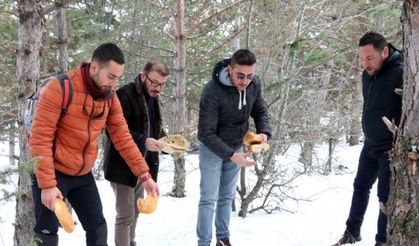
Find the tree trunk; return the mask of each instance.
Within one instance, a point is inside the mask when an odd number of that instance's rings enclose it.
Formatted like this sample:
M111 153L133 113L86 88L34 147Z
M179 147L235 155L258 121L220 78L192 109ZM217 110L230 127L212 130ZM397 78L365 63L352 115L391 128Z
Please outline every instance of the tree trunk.
M417 60L419 56L419 2L415 0L407 0L404 2L405 10L405 17L403 21L404 29L404 54L405 58L403 100L403 112L395 148L391 162L392 173L390 198L388 203L389 225L389 237L390 245L419 245L419 172L415 171L418 167L417 164L419 137L419 123L418 119L419 113L419 82Z
M21 124L25 107L25 100L34 90L39 79L40 53L42 34L44 28L41 13L41 8L40 1L30 0L18 0L19 19L19 23L17 47L17 69L16 73L18 86L18 121L20 132L19 131L20 155L19 164L20 168L18 186L19 194L16 198L15 235L14 236L14 245L19 246L31 245L33 241L34 213L34 205L32 197L30 172L33 170L23 167L28 164L29 155L28 150L28 137Z
M328 175L331 171L333 155L334 149L336 145L336 140L332 138L329 138L328 143L328 158L325 164L324 173L324 175Z
M10 123L9 136L9 165L14 166L15 164L15 157L16 159L15 152L15 142L16 138L15 134L16 129L14 125L15 123L14 121L11 125Z
M333 65L333 61L328 61L323 70L320 79L320 86L318 91L311 90L313 91L308 96L309 104L313 106L307 108L307 115L309 115L307 126L312 126L312 128L305 134L307 138L303 145L299 161L304 164L304 169L307 170L312 167L312 158L316 142L320 141L321 139L320 131L321 127L321 116L323 112L324 106L326 102L327 90L330 82L332 71Z
M66 19L66 15L65 8L61 7L57 9L57 13L56 13L58 33L57 32L58 52L58 59L59 73L62 73L68 70L68 50L67 46L68 40L67 28Z
M301 149L300 158L299 157L298 161L304 164L304 170L305 172L309 170L311 168L312 164L312 158L314 147L314 142L310 141L305 141Z
M349 113L350 117L349 130L349 135L348 142L350 146L354 146L359 144L359 142L361 131L360 113L359 110L361 102L361 83L357 83L357 81L353 79L350 79L349 84L349 88L351 95L350 94ZM357 73L356 72L354 68L353 70L353 74Z
M175 35L176 49L175 72L176 79L172 94L173 100L171 130L172 133L183 133L186 125L186 44L185 29L184 31L185 5L184 0L177 0L177 13L175 17ZM185 196L185 187L186 171L184 165L185 161L183 156L175 156L175 163L174 184L172 190L172 195L176 197L181 197Z

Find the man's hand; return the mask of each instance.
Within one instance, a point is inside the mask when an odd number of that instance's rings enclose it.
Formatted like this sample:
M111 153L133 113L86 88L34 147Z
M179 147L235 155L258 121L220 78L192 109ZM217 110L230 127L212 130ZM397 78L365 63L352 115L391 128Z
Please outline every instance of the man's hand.
M54 211L55 205L55 198L58 197L63 200L63 196L59 189L57 187L54 187L50 188L42 189L41 194L41 201L44 206L53 211Z
M266 134L262 133L258 134L262 137L263 141L263 143L267 143L268 137Z
M256 164L254 163L256 162L247 159L247 157L250 157L250 153L234 153L230 158L231 160L241 167L250 167Z
M164 146L161 142L153 138L147 138L145 142L146 149L150 151L158 152L162 151L162 150Z
M159 188L157 184L156 184L152 178L150 178L141 184L143 185L145 190L146 190L148 194L155 194L158 198L160 195Z

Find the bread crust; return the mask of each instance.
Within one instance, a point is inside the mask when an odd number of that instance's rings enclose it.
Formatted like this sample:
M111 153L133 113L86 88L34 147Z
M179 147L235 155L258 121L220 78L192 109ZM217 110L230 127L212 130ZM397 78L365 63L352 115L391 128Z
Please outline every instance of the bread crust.
M75 224L74 226L74 221L64 201L57 197L55 201L55 205L54 212L59 222L64 230L69 233L73 232L74 230Z
M243 143L246 145L261 144L263 141L263 136L260 134L256 134L252 132L248 132L244 135L243 139Z
M153 213L156 209L157 208L158 198L157 196L153 194L149 194L145 199L141 198L138 198L137 203L137 207L139 212L145 214L149 214Z
M159 141L163 146L162 152L163 151L170 154L175 153L185 153L189 147L189 143L185 137L179 134L174 134L176 135L168 135L159 139Z

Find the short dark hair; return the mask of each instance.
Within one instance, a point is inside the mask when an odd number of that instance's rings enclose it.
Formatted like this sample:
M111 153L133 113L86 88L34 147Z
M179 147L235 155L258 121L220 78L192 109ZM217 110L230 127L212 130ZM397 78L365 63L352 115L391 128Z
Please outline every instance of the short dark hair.
M108 62L112 60L121 65L125 63L124 55L121 49L116 45L112 43L103 43L94 50L91 60L93 61L97 61L99 64L103 64Z
M241 65L252 65L256 63L256 58L254 54L250 51L247 49L240 49L236 51L231 58L230 64L231 66L235 66L236 64Z
M168 76L169 74L169 70L167 66L162 60L158 59L153 59L146 64L143 69L143 73L147 74L148 75L151 71L155 71L162 76Z
M373 45L373 46L377 51L381 51L387 46L387 42L384 36L378 33L374 32L368 32L364 34L359 41L359 47L365 46L368 45Z

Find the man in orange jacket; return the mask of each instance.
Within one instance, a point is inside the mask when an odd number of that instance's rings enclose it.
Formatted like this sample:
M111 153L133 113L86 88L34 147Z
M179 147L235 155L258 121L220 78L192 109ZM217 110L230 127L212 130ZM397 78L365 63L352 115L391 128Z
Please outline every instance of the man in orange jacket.
M74 209L86 233L86 245L107 245L107 228L97 187L91 172L98 151L97 140L105 125L116 148L120 153L134 174L140 178L147 192L159 194L159 188L150 176L148 166L131 136L123 114L120 102L114 92L118 79L122 76L124 69L124 55L119 47L111 43L105 43L96 48L89 63L84 63L78 68L67 72L67 76L72 82L73 97L64 117L60 116L63 96L59 81L55 78L42 88L34 117L29 143L30 155L38 159L38 164L35 174L33 188L36 221L35 232L38 238L42 240L42 245L58 245L58 222L53 212L55 205L55 198L67 198Z

